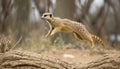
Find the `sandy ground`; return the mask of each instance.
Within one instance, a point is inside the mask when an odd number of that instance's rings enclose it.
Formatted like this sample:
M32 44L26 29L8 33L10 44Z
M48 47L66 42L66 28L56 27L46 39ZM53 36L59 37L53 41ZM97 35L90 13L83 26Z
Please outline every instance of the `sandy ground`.
M44 55L54 57L56 57L64 61L66 61L70 63L77 63L75 62L82 63L88 63L92 61L96 60L102 57L102 55L107 54L113 54L117 53L120 54L120 51L114 50L100 50L102 51L98 50L86 50L72 49L53 49L51 50L42 52L41 54Z

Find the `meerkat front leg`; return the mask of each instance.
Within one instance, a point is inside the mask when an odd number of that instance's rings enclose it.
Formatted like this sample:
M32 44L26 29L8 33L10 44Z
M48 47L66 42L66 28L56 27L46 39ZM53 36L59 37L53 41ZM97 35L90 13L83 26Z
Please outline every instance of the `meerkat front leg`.
M49 37L54 28L52 27L50 23L48 23L50 28L50 29L46 35L45 36L47 39Z
M51 36L55 34L56 33L61 31L61 27L57 27L53 29L50 35Z
M47 39L49 37L53 29L54 28L50 29L46 35L45 36Z

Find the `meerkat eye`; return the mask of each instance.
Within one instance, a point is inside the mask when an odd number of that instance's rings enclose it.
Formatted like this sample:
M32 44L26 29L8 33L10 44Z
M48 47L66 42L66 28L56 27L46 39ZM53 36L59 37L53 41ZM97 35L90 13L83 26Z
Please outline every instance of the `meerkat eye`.
M52 17L52 14L50 14L50 17Z
M45 18L47 15L44 15Z

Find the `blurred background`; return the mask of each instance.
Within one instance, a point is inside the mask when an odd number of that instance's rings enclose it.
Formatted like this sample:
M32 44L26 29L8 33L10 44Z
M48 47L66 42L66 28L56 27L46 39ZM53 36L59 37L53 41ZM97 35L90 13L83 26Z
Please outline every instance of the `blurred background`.
M44 37L47 32L48 32L49 28L48 24L43 20L41 19L41 15L46 12L50 12L54 14L54 16L62 18L67 18L81 23L85 25L90 32L102 38L106 45L106 46L114 48L120 49L120 0L0 0L0 32L1 40L3 37L10 40L12 48L16 49L20 48L18 49L33 50L31 51L42 50L47 49L54 46L58 47L73 46L77 46L81 45L81 42L75 39L72 34L60 32L49 38L46 38Z

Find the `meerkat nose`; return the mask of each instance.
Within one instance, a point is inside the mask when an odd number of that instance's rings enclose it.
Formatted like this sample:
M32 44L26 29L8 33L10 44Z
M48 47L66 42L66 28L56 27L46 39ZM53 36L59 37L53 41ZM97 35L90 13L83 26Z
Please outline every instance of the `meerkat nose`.
M43 15L42 17L41 15L41 19L44 19Z

